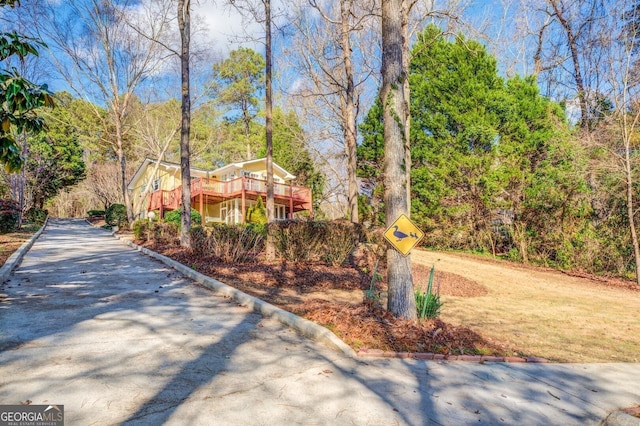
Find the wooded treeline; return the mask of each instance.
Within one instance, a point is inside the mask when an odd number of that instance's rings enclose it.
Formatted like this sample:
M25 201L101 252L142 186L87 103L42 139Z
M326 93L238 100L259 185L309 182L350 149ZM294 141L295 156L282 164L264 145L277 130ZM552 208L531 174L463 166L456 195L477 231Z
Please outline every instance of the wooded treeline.
M640 119L637 50L640 10L636 0L583 0L419 1L402 1L403 50L408 84L404 88L410 114L399 118L405 135L412 218L426 233L426 246L476 251L516 260L625 276L639 276L640 254L635 228L638 208L637 124ZM6 63L41 81L56 72L67 92L56 94L56 109L41 112L49 127L44 133L15 135L26 162L21 174L3 174L2 192L13 196L22 181L28 205L47 207L57 216L77 215L115 203L127 203L123 182L144 157L180 162L179 40L174 1L69 0L63 8L44 0L32 0L2 16L3 26L13 26L47 44L38 60ZM373 0L340 0L332 1L284 0L274 6L276 102L273 119L274 160L299 177L298 183L313 187L317 214L379 225L384 224L382 103L377 99L381 81L381 3ZM234 46L219 53L203 38L192 38L191 78L195 89L191 111L190 165L203 168L265 155L264 56L260 49ZM49 20L37 19L46 10Z

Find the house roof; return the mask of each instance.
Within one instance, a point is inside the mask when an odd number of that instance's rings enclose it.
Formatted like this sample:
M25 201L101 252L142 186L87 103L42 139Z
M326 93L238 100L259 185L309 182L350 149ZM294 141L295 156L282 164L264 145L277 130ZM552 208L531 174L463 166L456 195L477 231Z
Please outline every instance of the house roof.
M212 174L217 176L237 170L240 170L249 165L267 161L266 158L260 158L258 159L250 160L242 162L231 163L221 167L211 172ZM295 175L293 175L280 166L273 162L273 166L276 171L284 176L284 179L287 180L295 179Z
M214 170L206 170L194 168L192 166L191 171L193 175L201 177L213 176L217 176L237 170L241 170L246 166L257 163L266 161L266 158L261 158L242 162L231 163ZM156 161L149 158L146 158L139 167L129 182L128 187L129 190L133 190L137 185L138 180L142 177L144 172L149 166L154 164ZM274 162L273 165L275 171L284 176L285 180L295 179L295 175L293 175ZM166 169L171 169L180 170L180 164L164 161L160 161L160 166Z
M149 158L145 158L145 159L138 168L129 182L127 188L132 191L136 186L136 184L143 174L146 169L158 161ZM164 161L160 161L160 166L166 169L180 170L180 164L171 162ZM206 177L208 171L201 169L193 168L192 166L191 171L194 175L199 176Z

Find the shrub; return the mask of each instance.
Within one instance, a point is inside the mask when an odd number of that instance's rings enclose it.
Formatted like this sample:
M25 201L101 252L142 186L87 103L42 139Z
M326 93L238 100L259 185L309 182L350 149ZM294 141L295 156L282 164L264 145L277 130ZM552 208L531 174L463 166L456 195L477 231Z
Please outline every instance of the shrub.
M19 219L20 213L20 209L18 204L16 201L9 199L0 199L0 233L7 233L12 231L16 229Z
M359 243L363 236L362 226L359 224L342 220L340 221L332 221L327 224L327 229L323 236L322 252L327 263L333 266L340 266L346 261Z
M179 226L181 225L181 210L172 210L164 214L166 215L164 217L165 222L173 223ZM191 220L192 224L201 224L201 216L199 212L195 209L191 209Z
M48 212L45 210L36 207L32 207L26 212L25 218L27 221L39 224L43 224L47 218Z
M293 220L277 221L269 225L269 230L272 234L279 256L286 260L294 262L302 261L317 260L321 257L324 239L327 227L326 222Z
M147 239L162 244L171 244L175 243L178 238L179 234L179 227L174 223L160 222L151 223L148 227Z
M145 219L139 219L134 221L132 225L132 229L134 236L136 240L146 240L148 236L148 229L149 231L148 221Z
M432 293L433 282L435 271L435 267L431 268L427 289L422 294L419 289L415 291L416 306L418 318L422 319L427 318L435 318L439 316L441 308L443 304L440 300L440 295Z
M115 226L121 226L127 223L127 216L126 207L122 204L118 204L116 203L109 206L105 212L105 220L108 225Z
M264 236L254 230L254 228L241 225L235 225L217 224L212 227L207 242L205 249L221 260L228 263L247 261L255 258L264 249Z
M89 210L87 213L88 217L98 217L106 215L104 210Z
M198 226L190 228L191 249L193 253L200 255L209 253L208 240L209 236L206 230L201 226Z
M262 201L262 198L259 196L257 200L256 205L247 209L247 222L254 224L265 225L267 222L267 218L266 209Z

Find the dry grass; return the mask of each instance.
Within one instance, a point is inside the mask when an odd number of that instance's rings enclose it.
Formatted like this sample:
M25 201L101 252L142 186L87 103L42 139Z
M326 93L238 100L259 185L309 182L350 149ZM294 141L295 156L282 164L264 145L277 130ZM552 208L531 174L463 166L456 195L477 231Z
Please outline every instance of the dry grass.
M0 266L2 266L11 255L21 247L23 243L30 239L39 228L38 226L26 225L21 230L5 234L0 234Z
M487 288L488 294L480 297L466 298L447 296L441 297L445 304L440 318L449 323L467 326L486 338L495 339L522 350L551 360L563 362L640 362L640 293L639 289L612 287L591 279L574 277L555 271L526 268L504 262L497 262L457 255L416 250L412 255L413 262L428 265L434 264L437 270L455 273L475 281Z

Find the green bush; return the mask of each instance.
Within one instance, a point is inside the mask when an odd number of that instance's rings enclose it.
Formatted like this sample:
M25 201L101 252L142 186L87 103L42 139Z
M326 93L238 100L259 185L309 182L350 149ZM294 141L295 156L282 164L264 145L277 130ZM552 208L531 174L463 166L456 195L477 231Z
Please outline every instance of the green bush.
M0 199L0 233L7 233L15 230L19 221L20 211L19 205L16 201L9 199Z
M87 213L88 217L97 217L106 215L104 210L89 210Z
M145 219L139 219L134 221L131 227L136 240L147 240L149 227L149 222Z
M43 224L47 218L48 212L45 210L35 207L31 207L25 215L25 219L30 222L38 224Z
M118 204L116 203L109 206L105 212L105 221L108 225L115 226L122 226L128 222L127 217L126 207L122 204Z
M267 218L266 209L264 205L261 197L259 195L256 205L248 208L246 214L248 224L249 223L263 225L267 224Z
M440 294L434 294L432 290L435 271L435 267L431 267L430 275L427 288L423 294L419 289L415 291L416 306L418 318L422 319L427 318L431 319L439 316L441 308L443 304L440 300Z
M165 213L164 217L164 221L169 223L173 223L179 226L181 225L181 210L172 210ZM199 212L195 209L191 209L191 220L192 224L197 224L197 225L201 224L201 216Z

